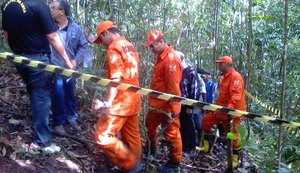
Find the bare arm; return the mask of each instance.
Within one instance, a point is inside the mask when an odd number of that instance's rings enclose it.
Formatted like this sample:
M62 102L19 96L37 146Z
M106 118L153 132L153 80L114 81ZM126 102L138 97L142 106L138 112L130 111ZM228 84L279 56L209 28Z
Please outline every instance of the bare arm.
M69 59L69 58L64 48L63 44L60 39L59 35L55 32L52 33L48 34L47 33L47 38L50 44L58 53L64 62L65 67L68 68L73 69L75 64L73 65Z

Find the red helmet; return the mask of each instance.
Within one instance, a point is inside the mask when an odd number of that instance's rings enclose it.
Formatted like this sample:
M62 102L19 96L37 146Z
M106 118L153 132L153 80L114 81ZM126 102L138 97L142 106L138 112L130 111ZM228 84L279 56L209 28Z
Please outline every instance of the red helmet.
M163 36L162 32L161 32L158 30L151 30L147 33L147 37L144 43L145 48L146 47L152 44L158 39L162 38Z

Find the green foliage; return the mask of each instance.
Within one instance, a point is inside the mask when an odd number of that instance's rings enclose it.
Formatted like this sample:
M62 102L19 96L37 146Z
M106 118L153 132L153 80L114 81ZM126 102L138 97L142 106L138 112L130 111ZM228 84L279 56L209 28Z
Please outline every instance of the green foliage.
M277 154L276 153L276 139L273 138L273 136L265 136L265 132L262 127L259 131L253 130L251 133L249 140L249 144L244 147L249 153L251 157L252 160L253 158L254 165L264 172L274 172L271 170L276 170L277 165L276 158ZM258 127L259 129L259 126L255 126Z
M233 132L228 132L226 136L226 139L234 140L238 138Z
M236 126L236 128L237 132L238 130L239 136L239 137L232 132L228 132L226 135L226 139L235 140L239 138L240 138L238 144L240 147L244 147L245 145L249 144L249 142L245 133L246 132L245 127L247 126L243 125L240 125Z

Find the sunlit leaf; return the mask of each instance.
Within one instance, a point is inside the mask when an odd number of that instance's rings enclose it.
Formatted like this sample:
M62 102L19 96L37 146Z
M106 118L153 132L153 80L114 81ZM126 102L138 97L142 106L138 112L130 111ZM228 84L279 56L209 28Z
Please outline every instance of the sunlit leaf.
M228 132L226 136L227 139L234 140L238 138L234 133L230 132Z

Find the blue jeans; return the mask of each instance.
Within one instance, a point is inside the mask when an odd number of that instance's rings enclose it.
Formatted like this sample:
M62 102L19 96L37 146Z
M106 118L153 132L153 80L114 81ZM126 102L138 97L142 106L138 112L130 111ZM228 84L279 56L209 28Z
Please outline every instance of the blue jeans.
M77 120L78 119L78 115L76 112L75 88L76 82L76 78L70 77L65 77L59 74L55 75L54 83L52 99L52 106L53 120L53 124L54 126L66 124L64 123L69 122L73 122Z
M41 146L49 146L52 142L52 135L49 126L49 112L51 104L50 94L51 84L51 80L52 74L37 68L30 67L24 64L19 64L15 63L15 66L17 69L26 85L27 91L29 93L31 105L32 113L32 118L34 135L34 139L37 144ZM49 64L49 57L42 55L23 55L33 60L41 61Z
M194 114L193 121L194 119L196 130L198 130L202 129L202 121L204 114L205 113L202 113L198 114Z
M183 150L186 151L193 149L196 147L196 130L194 120L194 114L190 114L186 113L186 109L187 107L183 105L181 109L180 116L180 130L182 138Z

